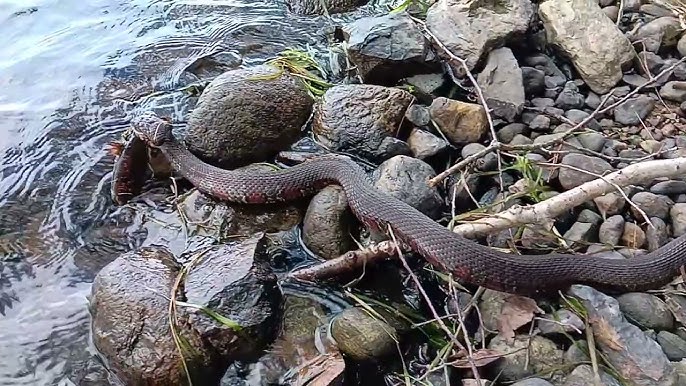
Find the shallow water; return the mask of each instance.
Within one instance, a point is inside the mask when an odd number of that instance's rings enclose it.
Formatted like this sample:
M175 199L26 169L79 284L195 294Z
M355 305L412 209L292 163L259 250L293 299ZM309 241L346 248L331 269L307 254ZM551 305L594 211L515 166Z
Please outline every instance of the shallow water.
M247 66L258 63L287 47L311 47L325 53L327 44L323 28L332 23L328 19L290 16L281 1L227 0L172 1L165 0L0 0L0 219L0 385L39 385L104 384L95 375L99 366L89 342L88 296L91 282L97 270L123 252L161 238L159 230L148 228L145 233L130 231L128 213L112 205L109 194L112 158L106 151L108 143L120 136L132 111L154 105L165 109L178 120L183 121L191 97L181 89L202 79L186 69L199 59L214 53L230 66Z

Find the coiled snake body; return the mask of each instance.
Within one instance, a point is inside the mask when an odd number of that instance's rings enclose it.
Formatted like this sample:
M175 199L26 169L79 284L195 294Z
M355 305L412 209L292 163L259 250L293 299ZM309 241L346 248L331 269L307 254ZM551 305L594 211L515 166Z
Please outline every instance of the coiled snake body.
M502 253L464 238L435 222L412 207L376 189L369 183L366 173L353 161L340 157L321 157L287 169L266 172L225 170L202 162L172 135L172 124L152 113L144 113L133 119L132 127L137 136L150 146L161 149L175 170L201 191L218 199L232 202L258 204L284 202L310 196L328 184L339 184L343 188L352 212L363 224L383 232L390 226L394 235L431 264L465 282L504 292L532 295L563 290L573 284L584 284L615 292L639 291L659 288L673 280L686 261L686 235L679 237L654 252L626 260L577 255L552 254L544 255L518 255Z

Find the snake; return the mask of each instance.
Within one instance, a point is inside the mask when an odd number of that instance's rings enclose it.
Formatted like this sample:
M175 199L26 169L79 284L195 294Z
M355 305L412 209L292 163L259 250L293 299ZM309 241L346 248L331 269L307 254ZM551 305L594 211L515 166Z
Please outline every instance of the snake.
M221 168L202 161L189 150L181 140L174 137L172 121L148 110L133 117L130 124L132 132L149 147L158 148L169 161L173 169L198 190L221 201L239 204L266 204L283 203L310 197L326 186L336 184L342 187L351 212L368 229L383 232L426 260L430 264L461 282L497 291L528 296L543 295L563 291L576 284L592 286L596 289L620 293L659 289L673 281L686 263L686 235L679 236L656 250L628 259L613 259L600 256L556 253L533 255L509 253L489 247L455 233L408 204L387 194L373 186L367 173L349 157L333 154L318 156L293 166L265 171Z

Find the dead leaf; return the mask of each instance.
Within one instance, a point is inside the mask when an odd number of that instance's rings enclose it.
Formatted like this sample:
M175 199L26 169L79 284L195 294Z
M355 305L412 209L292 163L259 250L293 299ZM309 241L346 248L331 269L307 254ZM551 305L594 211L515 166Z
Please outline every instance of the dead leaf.
M474 352L472 356L472 359L476 367L480 367L485 366L503 357L502 353L498 351L490 349L481 349ZM469 358L463 358L455 361L451 363L452 366L458 368L470 368L471 366Z
M621 338L607 320L603 318L595 318L590 321L593 327L593 334L596 341L615 351L620 351L625 349L621 342Z
M295 369L295 379L290 384L301 386L338 386L342 385L345 366L344 360L340 353L334 352L335 353L323 354L318 356L308 361Z
M498 330L500 334L507 342L512 343L515 335L515 330L525 325L533 320L535 313L544 313L537 305L536 301L530 298L518 295L512 295L507 297L502 305L500 314L498 320Z

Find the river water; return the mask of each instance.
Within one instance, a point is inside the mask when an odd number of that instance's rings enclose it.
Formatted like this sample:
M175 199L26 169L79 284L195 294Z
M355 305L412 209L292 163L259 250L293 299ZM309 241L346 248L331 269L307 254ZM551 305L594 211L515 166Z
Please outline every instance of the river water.
M110 202L109 187L113 158L106 150L109 142L120 137L132 112L152 104L166 108L177 120L185 116L189 94L182 91L187 85L204 80L188 69L212 54L230 67L254 65L284 49L309 47L325 53L328 45L324 30L335 21L322 17L298 17L288 13L282 1L227 0L0 0L0 214L0 385L68 385L103 384L96 375L101 367L89 342L88 298L92 281L99 268L122 253L147 243L154 232L130 232L119 209ZM362 12L378 11L382 7L375 3ZM349 21L351 14L333 17Z

